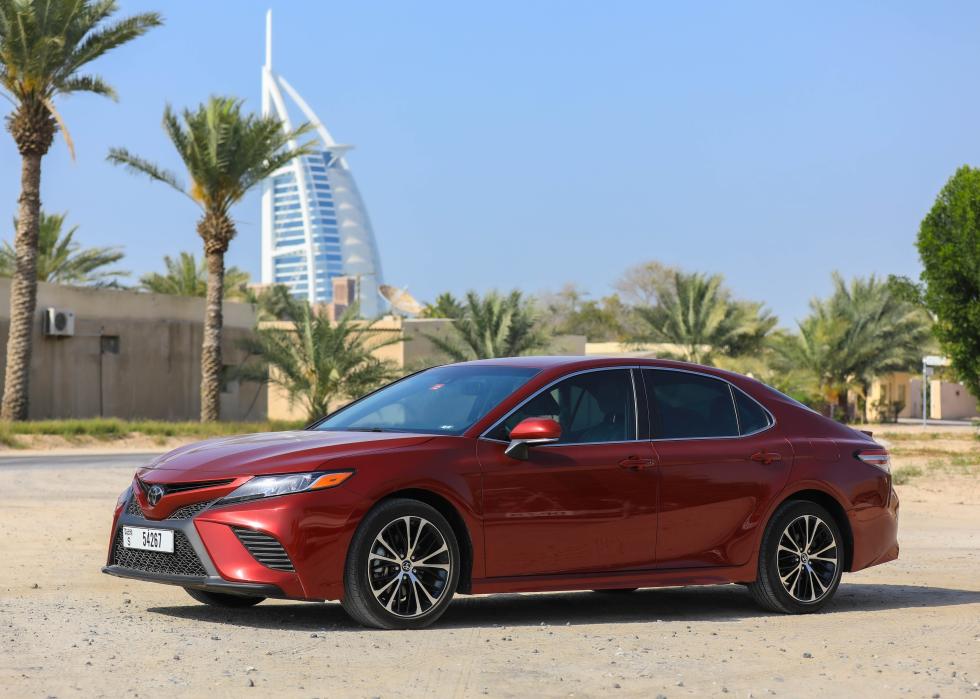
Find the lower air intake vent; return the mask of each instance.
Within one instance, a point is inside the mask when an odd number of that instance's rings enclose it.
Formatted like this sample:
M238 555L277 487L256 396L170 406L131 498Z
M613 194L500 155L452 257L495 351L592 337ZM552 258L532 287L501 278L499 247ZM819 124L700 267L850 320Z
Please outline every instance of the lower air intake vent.
M281 571L294 572L293 566L287 554L281 544L273 537L267 534L248 529L233 527L233 531L244 546L256 560L267 567Z

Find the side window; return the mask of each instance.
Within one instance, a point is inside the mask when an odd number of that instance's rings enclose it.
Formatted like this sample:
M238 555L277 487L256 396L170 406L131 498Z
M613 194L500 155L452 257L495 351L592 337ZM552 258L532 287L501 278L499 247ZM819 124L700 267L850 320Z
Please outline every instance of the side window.
M562 427L561 443L588 443L636 440L636 422L633 385L629 370L616 369L587 372L561 381L516 410L487 436L507 442L511 429L524 419L530 417L548 417L556 420Z
M655 426L654 438L686 438L739 436L738 425L731 392L726 382L700 374L663 370L644 370L643 373Z
M752 434L763 430L771 425L771 419L768 413L757 403L739 389L734 388L733 392L738 415L739 426L741 435Z

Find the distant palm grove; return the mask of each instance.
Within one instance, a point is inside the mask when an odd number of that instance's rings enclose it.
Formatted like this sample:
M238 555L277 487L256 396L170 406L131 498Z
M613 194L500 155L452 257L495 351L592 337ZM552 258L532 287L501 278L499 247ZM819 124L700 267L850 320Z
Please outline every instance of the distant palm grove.
M11 278L10 320L0 420L24 420L28 413L28 373L36 314L37 282L137 289L146 292L206 298L201 368L201 421L218 420L223 365L221 352L222 308L225 299L254 304L261 324L247 345L248 358L235 372L240 379L278 384L314 418L328 410L334 401L352 398L396 377L397 369L374 355L380 341L372 338L373 320L359 320L353 307L339 319L290 296L285 287L251 289L247 272L225 265L225 255L237 233L232 211L246 193L287 162L310 151L303 138L310 124L288 131L277 119L249 113L237 97L212 97L191 108L165 107L160 121L184 172L169 171L121 145L107 152L108 161L168 187L199 207L200 252L174 250L161 261L160 270L131 279L121 247L87 248L76 237L87 229L52 202L42 211L40 195L43 159L60 133L68 150L75 152L69 130L57 108L62 97L82 92L117 98L108 80L90 70L90 65L110 50L124 49L164 21L154 11L120 18L113 0L0 0L0 92L10 106L4 122L21 155L21 190L2 194L18 200L18 214L0 251L0 275ZM942 352L952 358L951 374L980 396L980 171L965 166L955 173L922 223L917 244L924 269L920 280L880 276L846 279L834 273L831 295L813 299L807 316L784 328L762 300L739 298L720 274L647 262L622 271L612 294L594 299L578 283L535 296L520 290L440 294L424 307L423 317L450 319L451 332L428 337L439 353L432 363L548 352L556 336L581 335L593 342L619 343L620 351L640 349L663 357L714 365L749 374L832 416L848 420L850 400L865 401L873 378L892 371L916 371L924 354Z

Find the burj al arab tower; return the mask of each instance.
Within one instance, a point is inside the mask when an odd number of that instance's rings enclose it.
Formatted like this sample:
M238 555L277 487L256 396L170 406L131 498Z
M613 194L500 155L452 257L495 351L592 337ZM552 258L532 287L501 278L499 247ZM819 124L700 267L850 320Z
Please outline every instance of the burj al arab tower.
M262 284L284 284L297 297L317 304L333 301L333 278L344 276L354 280L361 316L372 317L379 313L378 287L383 283L379 254L367 211L345 157L352 146L337 144L323 123L294 88L272 69L271 9L266 16L266 52L262 75L262 114L276 114L287 130L306 120L315 127L317 153L294 160L267 179L263 185L262 204L261 273ZM293 120L287 107L287 97L293 110L303 116L299 121Z

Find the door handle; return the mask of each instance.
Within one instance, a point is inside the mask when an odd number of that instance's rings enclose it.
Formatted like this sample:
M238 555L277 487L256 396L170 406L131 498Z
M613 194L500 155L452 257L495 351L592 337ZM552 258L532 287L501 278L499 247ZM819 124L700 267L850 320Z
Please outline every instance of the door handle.
M623 468L636 471L652 467L656 465L655 459L649 458L643 458L632 456L621 460L618 465Z
M781 454L777 452L770 452L760 451L751 455L750 459L757 462L767 465L771 464L775 462L780 462L782 458Z

